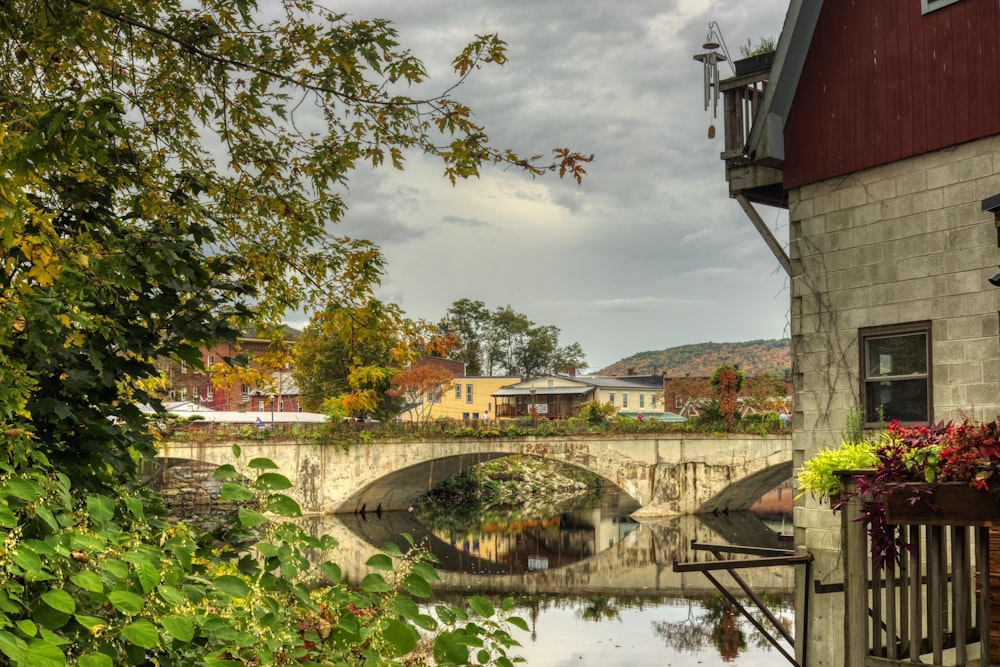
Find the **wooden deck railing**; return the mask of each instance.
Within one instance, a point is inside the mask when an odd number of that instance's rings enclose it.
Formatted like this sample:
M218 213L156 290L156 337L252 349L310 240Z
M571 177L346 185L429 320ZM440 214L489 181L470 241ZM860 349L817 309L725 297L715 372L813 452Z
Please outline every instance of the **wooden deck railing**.
M990 626L989 528L982 526L913 524L900 527L910 547L902 552L900 562L887 564L880 572L874 570L870 542L864 525L854 520L860 512L860 502L851 502L842 514L845 611L846 615L846 667L886 667L917 664L950 665L990 664L989 631Z
M725 135L724 151L721 157L726 160L742 158L757 110L763 101L765 89L770 72L762 72L723 81L720 85L720 90L723 94Z

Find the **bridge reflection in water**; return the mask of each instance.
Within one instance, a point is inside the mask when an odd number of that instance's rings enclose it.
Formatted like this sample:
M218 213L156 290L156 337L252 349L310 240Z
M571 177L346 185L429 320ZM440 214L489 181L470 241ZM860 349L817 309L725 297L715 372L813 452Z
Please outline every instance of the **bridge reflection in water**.
M403 543L400 534L408 533L425 546L441 561L437 568L442 579L434 587L439 592L456 591L506 595L511 594L606 595L663 598L699 597L717 592L701 573L676 573L671 569L674 561L692 562L714 558L704 552L690 550L691 542L750 545L777 548L789 546L756 515L750 512L665 518L634 523L616 506L560 514L557 527L539 521L508 533L485 534L476 545L464 536L443 539L419 522L411 512L390 512L380 515L324 515L304 518L311 533L332 535L341 543L335 557L349 581L358 582L370 571L364 564L384 542ZM794 587L794 573L791 568L755 569L743 571L743 577L757 592L790 596Z

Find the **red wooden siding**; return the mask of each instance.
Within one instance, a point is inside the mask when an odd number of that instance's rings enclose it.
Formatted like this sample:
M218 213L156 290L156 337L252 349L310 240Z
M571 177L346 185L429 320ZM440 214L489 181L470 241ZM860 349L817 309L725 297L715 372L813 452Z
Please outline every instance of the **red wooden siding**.
M793 187L987 136L1000 133L1000 4L995 0L964 0L922 16L919 0L833 0L824 3L784 131L786 154L784 174L785 187Z

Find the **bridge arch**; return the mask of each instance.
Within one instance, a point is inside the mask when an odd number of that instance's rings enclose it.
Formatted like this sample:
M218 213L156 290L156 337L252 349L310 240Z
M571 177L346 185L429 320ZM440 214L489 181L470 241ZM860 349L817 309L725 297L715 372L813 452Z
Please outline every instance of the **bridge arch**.
M364 486L346 500L343 506L347 512L364 514L392 509L411 508L435 485L453 475L464 472L477 465L494 459L512 456L510 451L477 452L473 460L467 455L452 455L417 463L407 468L395 471ZM596 470L578 463L571 463L557 456L544 457L536 453L524 455L555 460L597 475L606 481L618 486L617 481L606 476L606 471ZM628 495L627 490L621 490Z
M698 434L670 433L666 434L600 434L575 436L395 441L350 444L308 441L252 440L239 442L245 462L257 457L271 458L295 485L292 492L307 513L352 513L364 510L406 510L430 484L483 461L514 453L556 460L588 470L610 481L642 506L633 516L646 517L746 509L749 489L760 488L771 479L777 480L768 489L791 476L791 438L786 435L739 435L720 437ZM162 456L241 466L233 456L232 440L217 442L168 442ZM733 489L743 479L746 485Z

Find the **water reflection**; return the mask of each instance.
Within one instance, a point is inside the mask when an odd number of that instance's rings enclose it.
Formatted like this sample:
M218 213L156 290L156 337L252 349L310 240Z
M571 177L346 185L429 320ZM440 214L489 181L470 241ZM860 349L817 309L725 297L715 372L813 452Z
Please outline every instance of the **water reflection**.
M424 525L415 513L395 512L376 516L346 515L310 517L311 530L329 533L339 540L338 561L349 581L358 582L368 571L363 563L387 540L401 544L400 533L408 533L438 557L441 580L433 586L438 597L474 594L517 597L517 614L529 622L530 633L514 632L529 667L549 667L627 664L631 667L674 665L776 665L785 662L700 573L674 573L672 567L674 560L687 562L712 559L706 552L690 550L691 541L776 547L789 546L773 528L781 528L782 517L768 516L766 522L753 513L676 517L638 523L627 517L635 504L618 494L607 494L598 502L536 517L494 515L480 525L462 525L452 517L443 523ZM794 573L790 567L749 569L740 573L783 622L790 625ZM726 574L719 577L731 585Z

